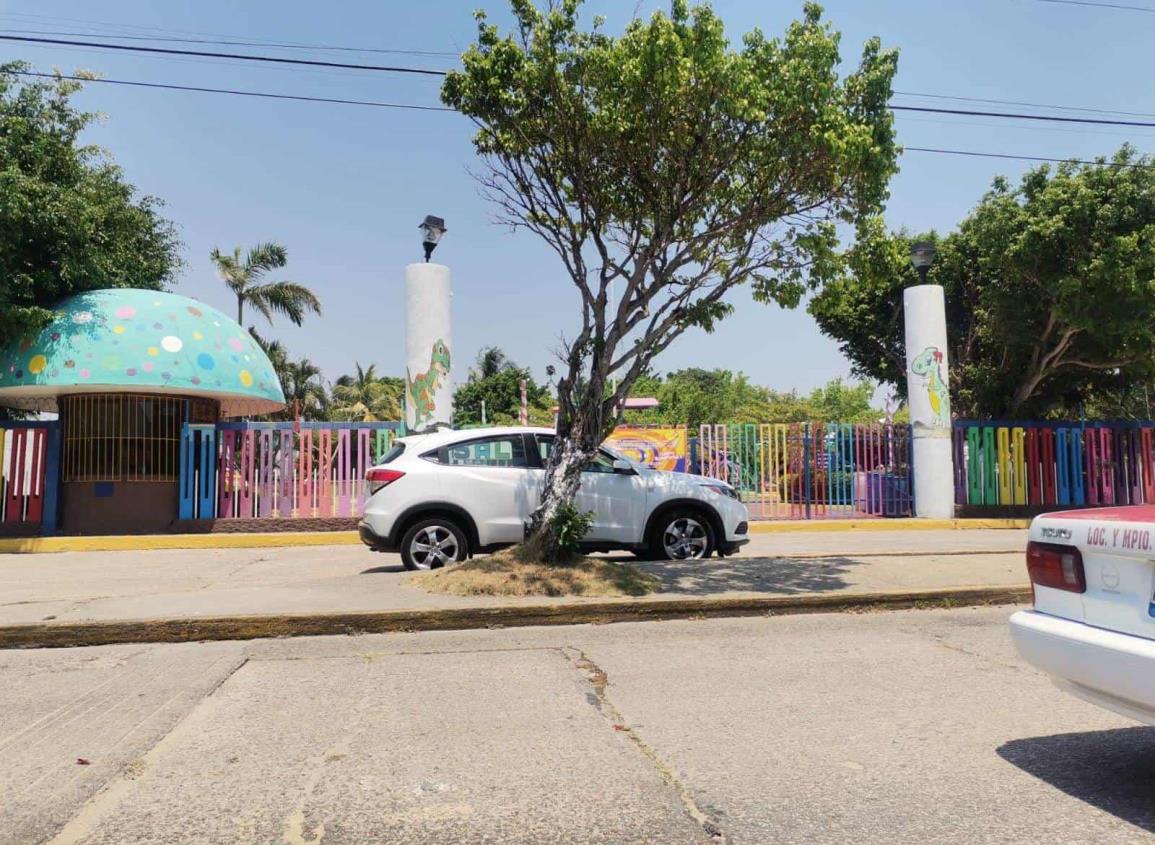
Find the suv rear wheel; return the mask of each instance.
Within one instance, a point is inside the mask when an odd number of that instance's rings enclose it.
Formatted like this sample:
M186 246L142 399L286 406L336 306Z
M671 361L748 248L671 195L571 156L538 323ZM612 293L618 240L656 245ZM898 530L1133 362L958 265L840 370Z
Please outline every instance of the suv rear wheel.
M649 544L648 553L653 559L664 560L695 560L708 558L714 550L716 545L715 533L709 520L699 512L689 509L678 509L664 515L655 526Z
M432 569L463 560L469 555L468 542L464 532L452 519L445 517L430 517L419 521L409 528L403 536L400 546L400 550L403 564L408 570L425 570Z

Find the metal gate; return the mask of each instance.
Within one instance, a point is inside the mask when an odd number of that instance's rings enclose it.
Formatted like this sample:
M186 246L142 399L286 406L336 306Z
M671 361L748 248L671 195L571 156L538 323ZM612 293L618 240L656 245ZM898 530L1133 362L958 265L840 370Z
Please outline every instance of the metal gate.
M911 442L909 425L818 423L784 424L709 424L700 426L698 441L699 473L728 482L738 490L754 519L819 519L910 516L912 507Z
M31 421L0 421L0 532L51 535L57 531L60 453L60 435L59 422L55 420Z

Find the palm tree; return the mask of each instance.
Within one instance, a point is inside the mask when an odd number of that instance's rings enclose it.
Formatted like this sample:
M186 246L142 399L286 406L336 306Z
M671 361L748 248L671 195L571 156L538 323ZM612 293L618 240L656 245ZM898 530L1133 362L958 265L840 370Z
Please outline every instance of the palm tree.
M267 356L277 376L286 400L286 409L271 416L280 419L293 419L296 411L305 419L324 419L329 403L328 393L321 378L321 370L305 357L296 361L289 359L287 351L279 340L267 340L253 328L249 329L250 334Z
M516 368L515 364L511 361L500 347L491 346L482 349L478 354L476 364L476 371L480 379L489 378L508 368Z
M356 362L356 375L344 375L339 378L332 389L334 407L330 410L334 419L357 420L365 422L396 420L401 418L402 380L376 376L375 365L371 364L366 369Z
M320 377L322 371L307 358L287 363L285 377L287 384L285 394L289 409L297 409L301 417L308 419L325 419L329 404L329 397L324 384Z
M210 256L221 278L237 298L237 321L242 324L245 303L249 304L272 322L273 314L278 313L288 317L295 325L300 326L307 310L320 315L321 311L319 299L308 287L293 281L261 282L267 273L286 267L287 253L283 246L270 242L256 245L243 257L239 246L229 255L214 248Z

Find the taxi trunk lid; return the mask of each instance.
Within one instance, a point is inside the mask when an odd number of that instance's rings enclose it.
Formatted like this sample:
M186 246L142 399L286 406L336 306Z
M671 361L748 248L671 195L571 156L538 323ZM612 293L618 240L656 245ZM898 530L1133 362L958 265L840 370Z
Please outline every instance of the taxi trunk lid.
M1030 541L1073 546L1081 552L1086 587L1084 592L1078 593L1035 586L1035 607L1042 612L1080 621L1099 628L1155 639L1155 607L1152 600L1155 593L1155 506L1131 506L1052 513L1035 518L1030 529Z

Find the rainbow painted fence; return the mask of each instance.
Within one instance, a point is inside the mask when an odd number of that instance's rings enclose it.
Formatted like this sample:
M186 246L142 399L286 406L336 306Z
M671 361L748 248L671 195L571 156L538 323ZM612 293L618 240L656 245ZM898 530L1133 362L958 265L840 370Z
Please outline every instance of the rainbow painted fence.
M960 420L955 423L953 435L956 504L974 506L1084 506L1155 503L1155 422L1044 422Z
M179 500L180 519L321 518L360 516L365 473L388 450L400 427L400 423L241 423L209 425L185 425L182 431Z
M812 519L910 516L912 508L910 426L830 423L796 423L792 424L702 424L697 440L697 468L701 475L726 481L737 489L755 519Z

